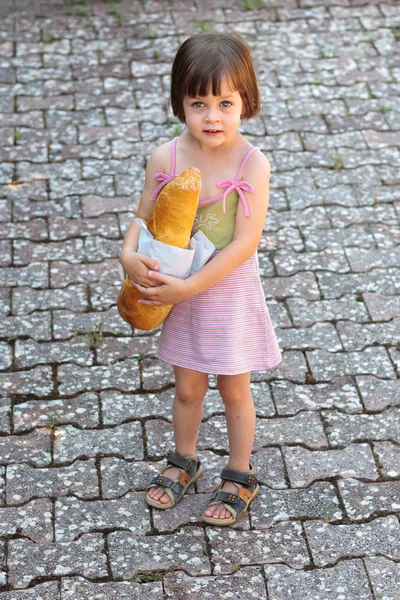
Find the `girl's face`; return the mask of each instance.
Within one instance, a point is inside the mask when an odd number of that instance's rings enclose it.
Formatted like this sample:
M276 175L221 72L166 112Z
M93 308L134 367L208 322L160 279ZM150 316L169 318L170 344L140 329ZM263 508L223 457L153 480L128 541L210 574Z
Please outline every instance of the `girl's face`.
M217 147L229 141L236 133L240 123L243 106L242 100L238 91L232 91L228 84L227 79L223 78L221 82L220 96L214 96L211 92L211 84L208 88L206 96L193 98L185 95L183 104L186 122L189 132L202 144L209 147Z

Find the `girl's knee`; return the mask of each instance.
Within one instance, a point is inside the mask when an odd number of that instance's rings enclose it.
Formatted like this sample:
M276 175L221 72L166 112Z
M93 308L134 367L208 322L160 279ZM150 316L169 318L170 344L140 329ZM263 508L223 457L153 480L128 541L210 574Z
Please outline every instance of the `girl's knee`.
M175 396L176 401L186 405L195 404L201 403L203 400L207 390L199 389L200 388L194 389L186 389L176 389Z
M217 387L224 404L234 404L238 402L243 402L246 398L251 397L250 390L250 378L248 373L238 375L218 375L217 382Z

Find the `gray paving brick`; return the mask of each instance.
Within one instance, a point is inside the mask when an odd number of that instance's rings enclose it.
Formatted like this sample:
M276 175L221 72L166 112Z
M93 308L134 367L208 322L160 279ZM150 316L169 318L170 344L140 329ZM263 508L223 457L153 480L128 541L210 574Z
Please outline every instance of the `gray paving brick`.
M196 600L200 594L202 598L207 599L217 598L220 600L229 600L235 597L244 600L257 600L266 599L266 592L264 580L259 568L255 567L245 567L228 576L196 577L188 577L184 572L180 571L169 573L164 577L164 584L167 593L167 597L172 597L178 600Z
M383 481L371 483L367 483L353 479L337 481L339 488L347 513L352 520L359 520L368 518L372 515L390 512L398 512L400 505L400 481Z
M72 461L79 457L84 458L93 457L99 454L121 454L125 458L130 458L140 460L143 458L142 440L140 435L141 427L139 422L133 422L111 428L99 429L83 430L70 425L63 427L55 427L54 455L54 460L58 462Z
M70 542L35 543L28 539L12 539L9 543L9 579L12 586L19 588L27 587L31 581L41 576L81 575L87 578L98 578L107 576L106 559L104 552L104 542L102 534L83 534L78 540Z
M38 543L51 543L53 538L52 515L52 506L49 499L35 499L28 503L17 507L0 507L0 535L14 535L18 533Z
M61 596L59 590L59 585L57 581L51 581L49 582L41 583L27 590L20 590L6 591L2 593L4 600L32 600L32 594L34 593L35 600L61 600Z
M375 594L377 598L387 598L391 600L399 600L400 596L400 568L399 563L392 561L386 557L380 556L375 557L367 557L363 559Z
M72 540L82 533L104 531L115 528L122 528L127 529L136 535L144 535L149 534L151 530L149 516L149 509L144 500L144 492L131 492L118 499L100 500L79 500L74 497L65 497L55 502L55 541L65 541Z
M330 380L334 377L355 374L359 375L370 374L383 379L390 378L394 379L396 376L385 348L375 347L366 347L363 351L347 352L331 352L319 349L311 351L306 351L313 376L317 380Z
M356 379L362 398L364 404L369 411L380 411L388 406L397 406L400 402L400 384L399 380L382 380L375 377L366 375L367 376L357 376Z
M373 445L374 451L378 457L379 461L382 466L382 472L385 476L392 477L398 477L400 474L400 447L390 442L375 442Z
M94 460L76 460L71 466L54 468L50 467L44 468L32 467L26 464L12 464L7 467L6 484L7 505L25 503L33 497L45 497L54 496L58 497L73 494L79 498L92 498L99 495L99 489L97 472Z
M72 356L74 361L79 365L90 366L93 364L93 353L90 347L90 341L88 337L78 336L72 339L62 342L43 342L39 343L31 340L17 340L15 347L15 363L18 368L23 368L35 366L39 364L58 363L70 362Z
M110 600L163 600L163 595L162 582L140 583L132 581L116 581L100 583L96 582L92 582L82 577L75 577L73 578L63 578L61 585L61 595L60 600L75 599L79 597L80 600Z
M311 385L304 384L302 385L295 384L289 381L279 381L271 383L274 400L279 415L294 415L300 410L318 410L321 408L337 408L347 413L355 413L362 412L362 406L355 386L350 376L334 378L331 382Z
M335 476L348 477L361 477L374 480L379 477L371 449L368 444L350 444L342 450L335 450L333 449L321 451L309 450L300 446L283 448L283 453L288 472L289 478L292 486L298 487L308 485L313 481Z
M381 413L356 415L345 415L336 411L322 411L323 417L327 424L327 429L329 440L332 445L346 445L352 441L364 440L366 439L371 440L382 441L391 440L398 443L400 438L400 428L399 423L400 413L398 409L393 407L386 410Z
M86 393L73 398L64 400L60 399L41 402L37 400L27 401L13 406L13 422L15 431L22 431L37 426L52 427L55 423L59 424L72 422L84 428L96 427L99 423L99 403L96 394L92 393Z
M131 578L137 573L142 572L167 569L174 565L178 569L184 567L186 572L190 575L205 575L211 572L206 550L206 545L202 529L195 529L191 527L184 527L178 532L170 535L156 536L136 536L130 532L118 531L108 534L110 563L113 576L119 578Z
M257 498L251 509L251 517L252 525L257 529L264 529L272 527L274 523L287 520L304 518L311 519L320 518L327 521L341 519L342 517L342 512L339 507L339 503L335 491L334 486L328 483L319 482L306 489L298 490L271 490L263 486Z
M276 524L273 528L263 531L254 530L248 531L230 531L225 528L207 528L207 533L209 537L211 546L211 558L215 566L215 574L225 574L232 573L237 565L264 564L278 562L284 562L294 568L299 569L309 564L309 558L304 539L301 532L301 525L296 522L285 522ZM246 555L241 549L244 544L246 548ZM236 541L232 547L232 540Z
M76 393L82 391L99 391L105 388L116 388L126 392L140 387L138 360L127 360L123 362L108 366L101 366L83 367L72 364L62 364L57 370L57 375L60 395L67 395Z
M344 525L333 525L317 521L312 523L308 522L304 523L305 530L316 566L323 566L332 564L342 557L361 557L366 555L383 554L398 561L399 557L400 526L398 520L394 515L375 519L369 523Z
M269 600L285 600L289 597L294 600L300 600L307 598L318 600L373 600L366 573L361 560L355 559L351 560L345 560L330 568L316 569L305 571L290 568L285 565L269 565L265 567Z

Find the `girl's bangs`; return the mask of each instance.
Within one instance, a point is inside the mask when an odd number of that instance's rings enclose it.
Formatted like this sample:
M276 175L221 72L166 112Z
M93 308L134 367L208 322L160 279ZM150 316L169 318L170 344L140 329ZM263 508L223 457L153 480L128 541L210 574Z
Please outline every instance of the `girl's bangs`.
M226 76L228 84L232 91L238 90L238 88L235 84L234 78L228 71L225 66L216 69L210 74L210 69L200 69L191 73L186 82L184 94L190 97L202 97L206 96L211 84L211 93L215 96L219 96L221 93L221 80Z

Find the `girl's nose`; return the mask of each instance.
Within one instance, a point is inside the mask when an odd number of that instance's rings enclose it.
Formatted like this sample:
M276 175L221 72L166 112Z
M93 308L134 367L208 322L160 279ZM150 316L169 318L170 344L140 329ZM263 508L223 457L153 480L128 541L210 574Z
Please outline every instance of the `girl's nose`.
M209 110L206 115L205 120L208 122L213 122L221 120L219 118L218 112L214 110Z

